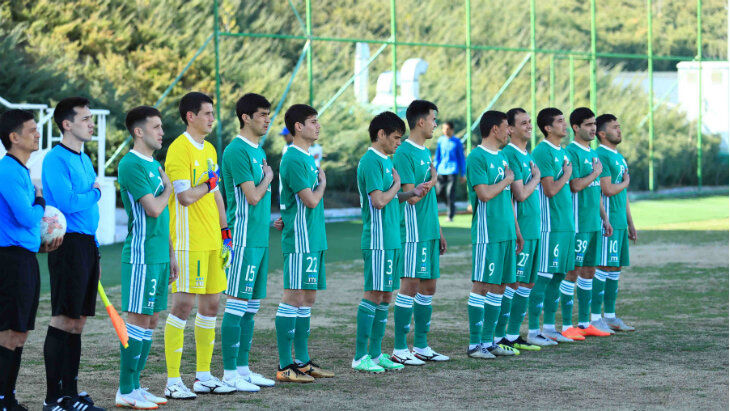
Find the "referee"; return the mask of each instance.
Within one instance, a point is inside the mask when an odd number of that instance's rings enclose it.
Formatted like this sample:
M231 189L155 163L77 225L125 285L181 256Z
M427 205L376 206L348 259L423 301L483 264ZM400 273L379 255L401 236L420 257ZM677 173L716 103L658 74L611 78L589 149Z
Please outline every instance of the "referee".
M0 138L8 153L0 160L0 173L3 177L3 182L0 186L0 232L0 266L4 267L0 280L0 410L26 410L15 400L15 387L20 365L23 346L30 330L34 329L35 318L38 305L40 285L39 269L35 254L39 249L43 252L55 249L62 241L62 237L41 247L40 222L46 208L41 188L33 186L26 164L32 152L38 150L40 138L32 112L14 109L0 115Z
M56 146L44 157L42 179L47 203L57 208L65 215L67 222L67 233L61 246L48 257L51 291L52 315L44 346L44 355L47 383L47 392L44 409L52 410L58 407L88 411L103 410L94 404L87 392L78 393L77 382L81 351L81 335L87 316L94 316L100 271L98 246L95 235L98 226L99 216L98 201L102 195L91 160L82 150L83 144L91 140L94 129L94 123L87 98L71 97L59 101L54 112L54 120L63 135L61 143Z

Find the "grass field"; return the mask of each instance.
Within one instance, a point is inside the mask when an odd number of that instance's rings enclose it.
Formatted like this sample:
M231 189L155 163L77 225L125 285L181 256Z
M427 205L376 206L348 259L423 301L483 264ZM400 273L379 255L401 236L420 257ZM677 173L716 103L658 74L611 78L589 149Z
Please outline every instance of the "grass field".
M435 349L453 357L451 362L375 376L352 373L349 366L354 349L356 307L362 295L362 262L359 249L360 224L354 223L327 224L329 248L327 255L328 290L321 292L313 309L310 349L315 360L337 371L337 377L305 386L283 384L256 394L200 398L194 402L173 402L168 409L234 409L246 407L297 408L482 408L486 406L505 408L695 408L728 409L728 196L682 200L650 200L633 203L632 212L639 229L639 242L631 247L632 266L623 271L618 302L619 315L637 328L637 332L553 347L513 358L484 361L469 359L464 355L467 342L466 299L468 293L471 251L468 228L471 216L459 215L453 223L443 223L449 248L441 263L442 275L434 302L434 311L429 342ZM90 319L84 335L80 387L90 392L102 406L112 407L118 379L118 344L100 303L97 307L100 316ZM273 233L268 298L264 300L257 320L251 357L251 368L272 378L277 363L273 316L282 293L281 264L278 236ZM42 346L50 311L49 294L41 296L38 320L25 348L18 393L20 401L37 409L45 392ZM163 349L163 326L158 327L142 384L161 394L166 379ZM119 258L120 246L103 247L103 278L112 302L119 306ZM185 382L192 382L195 366L192 326L189 322L182 367ZM218 333L212 371L217 375L222 375ZM383 351L392 350L392 308Z

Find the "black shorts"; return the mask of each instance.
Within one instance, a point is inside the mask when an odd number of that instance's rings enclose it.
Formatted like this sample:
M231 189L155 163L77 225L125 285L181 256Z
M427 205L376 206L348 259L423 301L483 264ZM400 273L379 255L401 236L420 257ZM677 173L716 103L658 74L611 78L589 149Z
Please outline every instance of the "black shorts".
M94 236L76 233L67 233L60 247L49 254L48 261L51 289L52 316L62 315L76 320L82 316L95 316L97 290L100 272L99 260L100 256Z
M35 253L17 245L8 247L0 247L0 289L0 331L11 330L19 332L24 332L34 329L35 319L39 301L40 283L39 268Z

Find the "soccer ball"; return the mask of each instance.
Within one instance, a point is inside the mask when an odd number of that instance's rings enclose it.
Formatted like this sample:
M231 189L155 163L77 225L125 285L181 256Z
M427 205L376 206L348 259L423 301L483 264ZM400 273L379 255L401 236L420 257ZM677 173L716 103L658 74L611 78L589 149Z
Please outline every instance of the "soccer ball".
M54 207L49 205L46 205L44 214L41 221L40 225L41 239L43 243L48 243L62 236L66 233L67 223L65 217L61 211Z

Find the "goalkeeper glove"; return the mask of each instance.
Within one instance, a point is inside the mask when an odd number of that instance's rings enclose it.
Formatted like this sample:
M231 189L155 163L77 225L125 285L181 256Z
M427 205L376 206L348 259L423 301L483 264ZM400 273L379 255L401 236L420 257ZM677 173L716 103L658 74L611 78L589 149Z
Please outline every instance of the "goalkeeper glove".
M227 269L230 265L233 255L233 246L231 233L230 229L227 227L221 229L222 241L223 245L221 251L221 255L223 259L223 267Z

